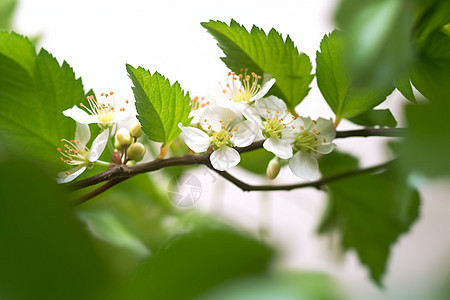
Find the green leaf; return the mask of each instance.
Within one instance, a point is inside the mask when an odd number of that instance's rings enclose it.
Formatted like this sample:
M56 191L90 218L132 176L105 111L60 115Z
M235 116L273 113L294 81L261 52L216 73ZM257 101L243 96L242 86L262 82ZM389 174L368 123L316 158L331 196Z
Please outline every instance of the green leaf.
M216 286L248 276L267 273L273 253L269 247L245 235L226 228L205 228L175 236L169 240L151 257L149 262L142 266L138 275L134 277L129 294L123 299L146 299L150 296L155 299L195 299L200 295Z
M36 57L18 55L8 56L8 47L4 47L6 54L0 53L0 124L1 138L5 144L19 155L28 156L39 160L59 170L65 166L59 159L60 154L56 151L56 147L61 147L61 138L73 139L75 130L75 122L62 114L62 111L80 102L84 96L83 86L80 79L76 79L73 71L65 61L61 67L56 59L43 49ZM12 40L17 52L23 51L26 53L30 51L30 45L25 38L17 39L17 35L11 34L13 38L0 35L7 44Z
M401 93L405 98L414 103L417 103L415 96L413 92L412 87L409 76L405 75L407 76L399 76L395 82L395 86Z
M274 28L266 35L263 30L254 25L249 33L245 27L239 24L232 19L230 25L219 21L213 21L200 23L218 42L219 47L221 48L226 56L221 59L229 68L237 73L243 68L247 68L250 72L254 72L259 75L270 74L277 80L275 85L269 93L275 95L284 100L291 111L300 103L310 90L309 86L313 78L311 74L312 66L309 58L305 53L300 53L289 36L284 40L280 34Z
M414 35L416 40L418 44L423 44L426 48L427 44L426 40L429 36L435 32L440 30L444 26L450 22L450 1L432 0L422 0L417 2L417 6L415 16L415 20Z
M13 32L0 31L0 54L14 61L26 70L28 73L33 74L35 66L36 52L35 48L31 42L25 37Z
M320 233L337 230L341 233L341 244L344 250L354 249L357 253L361 262L369 268L372 279L381 285L381 279L386 269L386 264L389 257L390 247L396 242L400 235L408 231L413 222L417 219L420 201L418 193L407 185L406 178L394 169L395 165L391 165L386 171L372 174L367 173L333 182L328 185L329 190L328 207L319 229ZM325 156L319 162L321 171L325 177L358 168L358 160L350 155L334 152Z
M265 175L268 164L270 160L274 158L274 155L270 152L269 152L264 149L259 149L254 151L242 153L241 156L241 160L238 167L241 167L248 171L261 175Z
M93 240L74 213L73 208L69 207L68 196L56 184L54 179L50 177L37 165L21 157L14 157L3 151L0 160L0 169L9 173L0 180L0 244L4 245L0 249L0 299L109 299L113 293L113 287L111 283L112 275L104 263L103 257L93 245Z
M413 17L414 1L404 0L340 0L336 15L338 27L347 33L345 52L348 65L354 76L355 81L359 86L370 87L389 87L399 75L407 71L414 60L414 50L412 40L411 28L413 24Z
M415 171L430 177L446 176L450 176L450 157L445 154L450 153L450 124L448 121L448 114L450 111L450 101L437 101L429 103L416 105L409 105L405 107L407 120L409 125L409 129L407 135L404 140L392 145L401 158L402 165L407 173Z
M436 31L427 38L425 43L420 49L420 60L415 65L411 74L411 80L415 87L428 99L434 101L444 101L448 100L450 93L450 85L448 84L450 81L450 37L446 34L440 31Z
M330 107L336 115L338 120L355 116L371 109L384 101L389 94L393 91L393 87L379 89L369 88L362 89L357 87L354 83L354 74L351 74L346 65L344 54L344 34L336 30L328 35L325 35L321 42L320 47L321 52L317 52L316 60L317 64L317 81L320 91Z
M142 126L143 130L150 139L156 142L161 142L165 144L169 144L175 140L181 131L177 125L181 122L185 127L189 124L191 119L188 116L191 110L189 93L185 93L181 88L177 81L171 86L168 79L156 72L152 74L148 71L140 67L136 69L127 64L127 71L134 85L133 90L136 101L136 107L138 114L138 118Z
M363 113L359 115L353 117L349 119L352 122L359 125L366 126L397 127L397 122L389 109L381 109L379 110L371 110Z
M12 21L17 4L17 0L0 0L0 29L10 29Z

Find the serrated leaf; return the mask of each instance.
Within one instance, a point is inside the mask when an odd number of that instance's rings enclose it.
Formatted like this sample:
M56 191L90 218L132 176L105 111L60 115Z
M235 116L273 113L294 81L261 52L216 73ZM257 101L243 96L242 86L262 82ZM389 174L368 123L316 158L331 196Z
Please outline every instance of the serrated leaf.
M62 111L80 102L84 95L83 87L80 79L76 79L73 71L66 62L61 67L56 59L45 50L41 50L39 55L33 57L29 55L20 63L13 58L22 59L22 56L7 56L0 52L0 136L5 145L12 149L18 154L34 158L46 163L54 168L60 169L66 166L59 161L59 154L55 149L61 146L60 138L72 139L75 131L75 122L63 115ZM14 40L17 52L29 52L29 45L25 37L21 40ZM3 41L8 44L12 37L7 37ZM11 34L16 39L17 35ZM26 66L23 61L27 61Z
M232 19L230 25L219 21L213 21L200 23L218 42L219 47L221 48L226 56L222 58L223 62L232 70L238 73L243 68L247 68L250 72L254 72L259 75L270 74L276 79L276 83L269 93L275 95L284 100L291 111L300 103L310 90L309 86L314 76L311 75L312 67L309 57L302 52L301 54L288 35L285 40L274 28L267 34L261 29L254 25L249 33L244 27Z
M177 125L181 122L185 127L189 124L191 119L188 116L191 110L189 93L185 93L181 88L177 81L172 86L167 78L156 72L152 74L147 70L140 67L135 68L127 64L127 70L134 86L132 89L136 100L136 107L138 114L137 118L139 119L143 130L150 139L156 142L161 142L165 144L169 144L175 140L181 131Z
M444 101L448 100L450 93L450 87L448 83L450 82L450 37L441 31L437 31L428 37L420 49L420 60L415 64L411 74L411 80L414 86L428 99L434 101Z
M371 174L366 173L329 183L328 210L318 231L322 233L333 230L338 230L341 235L341 244L344 250L355 249L361 262L369 268L372 279L381 285L381 280L386 268L391 246L397 241L400 235L408 231L418 216L420 200L417 192L407 185L406 178L396 171L395 165L391 165L386 171ZM350 155L334 152L325 156L320 161L320 168L325 177L358 168L358 160Z
M0 31L0 54L5 56L16 62L28 72L31 74L33 73L35 66L36 52L35 48L31 42L25 37L13 32Z
M417 103L415 96L413 92L409 76L401 76L397 78L395 82L395 86L401 93L405 98L414 103Z
M384 101L389 94L393 92L393 87L361 89L354 84L354 74L351 74L345 63L344 50L344 34L336 30L328 35L325 35L321 42L320 47L321 52L317 52L316 60L317 64L317 81L320 91L330 107L336 115L338 120L355 116L371 109Z
M384 109L376 110L374 109L348 119L352 122L359 125L366 126L397 127L397 122L389 109Z

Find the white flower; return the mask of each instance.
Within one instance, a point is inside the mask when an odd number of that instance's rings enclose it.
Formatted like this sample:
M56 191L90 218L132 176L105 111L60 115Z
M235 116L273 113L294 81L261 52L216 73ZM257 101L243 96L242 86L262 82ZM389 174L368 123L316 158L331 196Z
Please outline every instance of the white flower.
M300 123L288 110L284 101L274 96L269 96L269 97L257 100L255 104L255 111L259 116L255 116L251 113L247 113L249 119L258 122L262 130L263 135L266 139L263 144L263 146L266 150L271 152L280 158L285 159L291 158L293 155L291 144L295 140L294 135L300 132Z
M80 106L86 110L81 109L75 106L62 112L64 115L70 117L79 123L85 124L98 123L102 129L109 128L116 123L124 120L131 116L130 115L129 111L126 107L128 103L127 99L124 105L118 105L121 103L116 103L113 91L109 93L102 93L97 101L93 96L87 96L87 99L89 106L86 106L80 102Z
M295 140L292 145L295 153L288 163L291 170L296 176L309 180L316 180L319 174L318 164L316 156L319 154L327 154L333 151L336 146L335 144L330 142L336 137L336 132L332 120L320 118L316 121L311 120L309 117L305 118L299 117L300 126L301 132L295 135Z
M244 147L250 145L254 140L258 131L257 125L247 120L243 121L236 118L236 114L229 109L216 106L208 106L205 110L201 117L200 125L205 131L192 127L184 127L181 123L178 125L184 135L185 142L190 149L197 153L205 152L210 146L214 151L210 156L210 160L213 167L218 170L223 171L235 166L240 162L240 155L232 146Z
M191 124L198 124L200 120L200 118L206 108L210 105L214 104L214 101L210 100L205 100L205 98L196 96L197 97L192 98L191 101L191 111L188 118L192 117Z
M90 137L90 133L89 126L81 123L77 123L76 131L74 140L61 139L61 142L65 142L63 149L57 147L57 151L61 153L61 161L74 167L67 171L58 173L57 178L57 183L63 183L70 182L80 175L88 168L93 166L103 152L107 143L109 136L109 129L103 130L92 143L91 149L87 149L86 145L89 141Z

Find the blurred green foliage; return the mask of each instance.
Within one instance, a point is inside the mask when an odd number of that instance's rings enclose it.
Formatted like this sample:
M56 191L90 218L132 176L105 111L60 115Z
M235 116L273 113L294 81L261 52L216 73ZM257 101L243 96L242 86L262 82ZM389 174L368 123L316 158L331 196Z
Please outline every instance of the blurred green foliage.
M12 26L12 21L16 7L17 7L17 0L0 0L0 29L10 29Z

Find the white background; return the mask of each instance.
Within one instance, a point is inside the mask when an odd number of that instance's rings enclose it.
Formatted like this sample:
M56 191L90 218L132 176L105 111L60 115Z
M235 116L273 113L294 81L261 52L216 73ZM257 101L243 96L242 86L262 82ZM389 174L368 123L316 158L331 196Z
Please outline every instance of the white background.
M86 90L93 88L96 93L113 90L121 97L132 98L131 83L126 73L125 63L160 72L173 82L177 80L193 96L211 96L218 87L218 82L225 80L227 69L219 58L222 54L215 41L199 23L211 19L229 22L232 17L248 28L255 24L267 31L273 27L283 34L289 34L301 51L309 55L315 68L315 54L323 35L333 30L332 14L337 1L264 1L119 1L115 0L101 1L21 0L14 26L20 32L28 35L42 34L41 45L61 61L66 60L82 78ZM255 233L261 225L269 229L269 241L277 245L281 254L276 267L280 269L315 270L334 275L353 299L424 299L427 294L436 289L449 266L450 237L448 233L450 204L446 196L450 190L445 187L446 182L423 185L421 189L423 200L420 220L412 226L412 230L394 245L385 280L386 289L380 290L370 282L367 271L360 265L355 254L351 252L340 257L335 255L336 243L329 238L316 236L315 229L325 203L325 195L314 190L299 190L290 192L244 193L220 178L210 176L201 170L197 175L204 185L203 195L198 204L198 208L238 222ZM337 141L339 148L359 156L364 167L387 160L389 154L383 145L385 138L360 139ZM332 113L321 96L314 79L310 95L296 110L303 116L332 117ZM391 105L397 118L402 121L400 106L405 103L397 92L383 106ZM275 183L299 182L288 170L283 170ZM232 173L253 183L265 183L260 179L235 168ZM351 128L350 124L344 121L340 129Z

